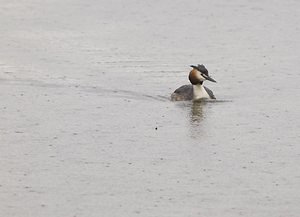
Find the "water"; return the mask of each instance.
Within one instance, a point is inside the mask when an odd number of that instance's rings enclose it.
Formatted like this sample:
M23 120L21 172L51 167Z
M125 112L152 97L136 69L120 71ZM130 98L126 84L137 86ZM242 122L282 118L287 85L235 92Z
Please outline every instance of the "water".
M300 216L300 157L299 72L300 5L298 1L279 1L273 4L268 1L191 1L187 2L166 0L157 2L123 1L37 1L1 1L0 18L0 119L0 160L0 216L205 216ZM212 77L219 83L204 83L213 91L217 98L216 102L170 102L169 95L178 87L188 82L189 64L199 64L206 65Z

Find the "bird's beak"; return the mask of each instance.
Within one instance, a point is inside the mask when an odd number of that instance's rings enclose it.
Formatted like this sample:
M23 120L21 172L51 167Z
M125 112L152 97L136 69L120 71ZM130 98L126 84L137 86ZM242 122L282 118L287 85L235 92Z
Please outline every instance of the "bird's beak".
M214 79L209 76L205 75L202 75L205 79L211 81L212 82L216 82Z

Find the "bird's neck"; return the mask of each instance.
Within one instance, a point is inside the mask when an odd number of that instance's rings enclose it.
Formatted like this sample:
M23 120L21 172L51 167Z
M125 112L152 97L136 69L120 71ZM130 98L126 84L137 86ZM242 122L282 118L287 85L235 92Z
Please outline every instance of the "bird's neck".
M205 89L202 85L202 82L200 85L200 83L196 85L193 85L193 99L195 100L203 98L209 98L209 96Z

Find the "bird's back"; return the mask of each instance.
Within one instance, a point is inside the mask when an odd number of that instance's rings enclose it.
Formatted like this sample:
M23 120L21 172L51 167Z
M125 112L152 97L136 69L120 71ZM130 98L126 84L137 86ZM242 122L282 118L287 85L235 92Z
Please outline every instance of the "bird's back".
M172 101L176 101L191 100L193 99L193 86L191 85L184 85L180 87L173 92L175 93L172 93L171 98Z
M212 99L216 99L216 98L213 93L213 91L208 88L204 86L203 86L210 97Z

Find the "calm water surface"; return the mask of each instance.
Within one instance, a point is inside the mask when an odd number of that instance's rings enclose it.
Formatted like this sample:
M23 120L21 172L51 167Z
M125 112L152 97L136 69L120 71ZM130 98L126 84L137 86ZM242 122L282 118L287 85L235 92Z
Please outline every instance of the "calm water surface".
M269 1L188 1L174 1L144 2L132 0L72 1L0 1L0 116L1 120L0 127L0 216L107 216L166 216L223 216L296 217L300 215L300 133L300 91L299 87L300 77L298 68L300 56L300 2L291 0L277 2L271 5ZM206 86L213 90L218 100L211 102L170 102L169 95L179 86L188 83L189 64L204 63L217 83L205 82Z

